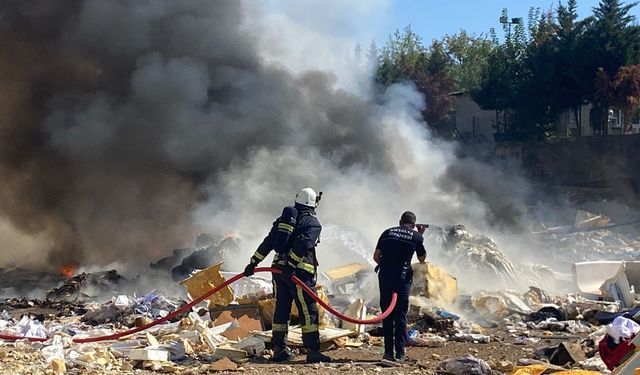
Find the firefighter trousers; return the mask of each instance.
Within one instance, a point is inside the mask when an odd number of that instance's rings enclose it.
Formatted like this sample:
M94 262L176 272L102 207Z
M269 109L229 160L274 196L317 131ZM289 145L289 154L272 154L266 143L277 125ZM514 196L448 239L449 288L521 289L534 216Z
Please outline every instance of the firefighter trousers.
M299 313L299 318L305 346L310 350L319 350L320 345L318 332L319 320L318 311L316 302L297 285L290 280L285 280L278 275L273 275L273 281L274 293L276 301L273 323L273 332L287 332L290 319L292 302L295 302ZM295 275L303 282L316 293L316 285L315 276L303 270L296 270ZM276 342L273 346L278 346L281 344Z
M383 326L385 354L394 357L394 348L396 358L405 356L405 346L407 339L407 315L409 303L409 293L411 285L411 278L412 274L410 274L407 280L400 280L400 272L381 270L378 276L379 280L380 298L380 307L384 311L390 306L392 295L395 291L398 295L395 307L390 315L383 320Z

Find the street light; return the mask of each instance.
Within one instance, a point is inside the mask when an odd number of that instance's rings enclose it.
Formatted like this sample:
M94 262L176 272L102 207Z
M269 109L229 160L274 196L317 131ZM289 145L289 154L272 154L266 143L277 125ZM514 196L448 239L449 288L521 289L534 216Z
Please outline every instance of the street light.
M511 25L514 24L521 24L522 18L518 17L514 18L512 18L509 20L507 16L501 16L500 19L500 23L505 24L509 24L508 29L509 37L511 34Z

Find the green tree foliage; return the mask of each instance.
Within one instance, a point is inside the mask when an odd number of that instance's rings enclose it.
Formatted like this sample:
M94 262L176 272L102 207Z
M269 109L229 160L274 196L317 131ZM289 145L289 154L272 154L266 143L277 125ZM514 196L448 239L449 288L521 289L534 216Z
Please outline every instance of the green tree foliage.
M488 68L483 72L480 87L472 92L475 100L485 108L496 109L500 114L500 129L506 139L541 139L553 128L555 119L563 110L572 110L576 123L580 124L579 111L583 103L591 102L594 108L591 113L592 125L596 133L605 133L608 109L613 104L621 108L627 101L613 82L617 82L616 74L621 66L637 63L640 50L640 32L629 12L636 3L623 5L617 0L601 0L593 16L581 21L577 19L577 0L569 0L566 4L560 3L554 11L543 12L535 8L530 12L526 29L520 25L504 25L504 41L498 45L488 57ZM506 9L502 18L509 19ZM628 77L626 87L631 87Z
M398 29L390 38L387 44L379 53L376 77L377 82L386 87L399 82L412 82L424 96L426 107L422 114L425 119L432 127L447 118L452 108L453 101L449 94L455 88L448 71L451 65L451 61L442 43L434 42L428 48L424 46L420 37L407 26L402 33Z
M577 69L579 80L585 91L584 95L594 106L591 124L596 133L606 134L606 116L614 98L611 93L606 92L607 87L612 86L606 83L609 77L614 77L621 66L634 64L638 62L638 54L640 50L640 32L630 11L638 3L634 2L624 5L618 0L601 0L598 6L593 9L594 15L585 20L586 30L579 44L579 50L582 55L582 62Z
M473 98L482 108L496 110L498 130L501 139L510 140L544 139L554 128L554 124L561 113L570 109L581 136L581 110L586 102L591 104L590 123L596 134L606 134L608 113L612 106L623 111L625 120L625 131L629 130L629 120L637 114L640 97L639 69L640 57L640 27L631 12L637 2L624 3L619 0L600 0L590 17L580 20L577 14L577 0L560 1L552 10L531 9L526 22L516 22L510 18L506 9L502 13L503 32L499 38L493 29L488 35L472 36L463 31L453 35L447 35L427 47L409 27L392 35L385 47L380 50L373 43L367 52L367 57L377 61L376 80L384 86L409 80L425 95L426 109L423 114L429 124L437 124L449 115L453 100L448 94L454 91L470 92Z
M442 39L442 43L449 58L450 62L449 74L455 83L457 91L470 92L479 88L481 81L481 73L487 69L488 57L491 53L495 45L494 41L485 35L475 36L467 34L465 31L461 31L457 34L453 35L447 35Z
M598 6L593 10L594 14L589 23L585 41L592 46L589 57L592 64L596 66L594 72L600 67L611 76L617 73L620 66L632 64L638 60L638 53L640 49L640 28L635 24L635 17L629 14L630 10L639 3L635 2L624 5L618 0L601 0Z
M487 67L482 76L481 84L477 90L472 91L472 96L479 105L486 109L495 109L498 113L498 132L506 139L538 139L543 137L546 130L545 124L532 117L537 115L536 108L544 105L540 105L534 100L547 100L543 97L534 97L530 94L534 84L538 84L533 78L534 69L529 65L531 53L530 45L532 36L540 27L536 15L532 14L527 28L523 23L513 24L503 23L504 41L500 44L497 36L493 32L493 39L497 45L489 55ZM509 19L506 8L502 14L502 19Z
M560 3L557 9L557 24L555 24L554 47L555 58L552 65L554 72L554 95L553 100L556 107L562 109L569 108L573 112L578 131L577 135L580 136L582 127L579 110L586 99L589 85L584 85L580 77L580 73L582 61L580 45L585 32L586 23L578 20L576 0L569 0L566 6Z

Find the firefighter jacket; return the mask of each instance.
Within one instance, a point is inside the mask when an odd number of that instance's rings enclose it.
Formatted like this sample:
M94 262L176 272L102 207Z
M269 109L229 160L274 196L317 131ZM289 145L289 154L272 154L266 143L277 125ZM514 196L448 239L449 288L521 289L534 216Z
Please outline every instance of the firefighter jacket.
M322 228L316 216L314 208L296 204L296 208L298 211L296 227L289 225L284 225L276 218L269 233L258 247L251 259L251 263L258 263L266 258L273 248L273 240L277 231L288 231L292 232L290 244L286 253L275 253L272 265L275 267L281 267L287 265L307 272L311 274L315 274L318 265L315 252L315 247L319 241L319 239Z

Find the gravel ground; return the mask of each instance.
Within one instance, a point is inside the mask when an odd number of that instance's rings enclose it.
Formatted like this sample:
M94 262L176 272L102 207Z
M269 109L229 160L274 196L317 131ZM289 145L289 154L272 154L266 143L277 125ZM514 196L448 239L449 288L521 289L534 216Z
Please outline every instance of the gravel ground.
M373 373L396 374L436 374L444 360L469 354L485 360L497 371L509 373L512 365L522 358L532 358L533 351L540 347L556 345L563 339L544 339L535 344L515 345L511 336L499 331L490 333L494 341L485 344L465 342L446 342L444 347L435 348L415 347L407 347L407 354L416 363L407 363L393 367L386 367L380 362L383 352L382 346L377 345L354 348L339 348L324 352L333 359L334 363L309 365L304 362L305 355L297 354L293 361L285 363L275 364L261 358L254 358L238 365L239 369L233 373L262 374L280 373L285 374L304 374L308 373L327 374L337 373L344 374L369 374ZM25 347L15 348L7 346L0 350L0 374L53 374L51 366L45 362L40 352ZM67 373L88 374L147 374L170 373L188 374L231 373L211 371L209 364L192 364L156 372L138 368L133 370L116 368L109 371L101 370L92 372L69 369Z

